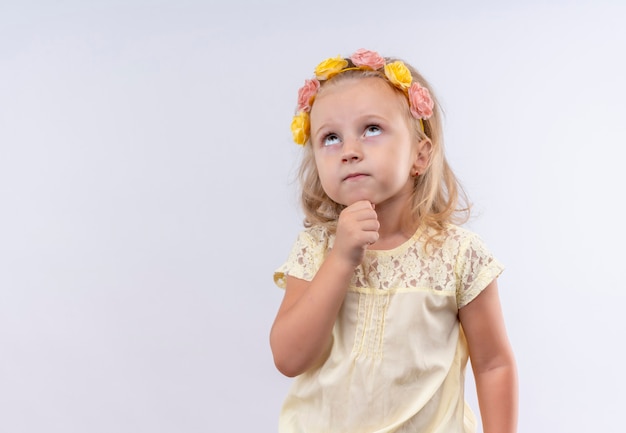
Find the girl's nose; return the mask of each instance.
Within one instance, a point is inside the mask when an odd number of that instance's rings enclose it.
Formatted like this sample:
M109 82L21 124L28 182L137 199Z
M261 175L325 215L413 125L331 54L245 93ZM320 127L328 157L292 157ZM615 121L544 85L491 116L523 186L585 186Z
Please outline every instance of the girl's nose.
M342 162L349 162L358 161L362 159L362 151L360 142L356 139L346 139L343 144L342 149L343 150L342 157Z

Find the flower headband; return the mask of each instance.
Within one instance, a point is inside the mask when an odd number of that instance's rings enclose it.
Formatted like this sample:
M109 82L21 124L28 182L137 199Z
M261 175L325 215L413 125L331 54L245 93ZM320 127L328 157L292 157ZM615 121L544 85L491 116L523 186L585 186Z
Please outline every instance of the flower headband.
M291 129L295 143L302 146L308 141L310 133L310 121L309 114L313 102L321 85L320 81L325 81L340 73L350 70L370 70L383 72L386 79L397 88L403 91L408 99L411 115L420 121L421 130L424 131L423 120L430 118L433 113L434 102L431 97L428 89L422 86L418 82L414 81L410 71L402 61L395 61L388 63L386 59L374 51L359 49L348 60L339 56L333 58L329 58L320 63L315 69L315 78L305 80L305 84L298 90L298 101L297 112L291 123Z

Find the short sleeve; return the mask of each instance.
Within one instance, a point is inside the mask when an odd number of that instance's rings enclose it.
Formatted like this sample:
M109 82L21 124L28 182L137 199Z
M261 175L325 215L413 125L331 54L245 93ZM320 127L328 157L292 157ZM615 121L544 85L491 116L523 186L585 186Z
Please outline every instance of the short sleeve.
M469 232L468 236L460 246L460 250L457 259L457 263L455 271L457 284L456 291L457 303L459 309L469 304L474 299L496 278L503 272L504 268L502 264L495 258L478 235Z
M314 227L301 232L298 236L285 263L274 272L274 281L277 286L281 288L286 288L286 278L288 275L308 281L312 280L323 261L329 244L329 237L327 231L320 227Z

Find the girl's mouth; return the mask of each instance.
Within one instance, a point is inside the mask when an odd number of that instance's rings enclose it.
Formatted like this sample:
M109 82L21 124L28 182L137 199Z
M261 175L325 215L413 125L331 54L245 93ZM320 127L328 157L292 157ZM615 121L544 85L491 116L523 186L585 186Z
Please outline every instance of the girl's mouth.
M342 180L346 181L350 180L354 180L366 177L369 175L362 173L353 173L348 175Z

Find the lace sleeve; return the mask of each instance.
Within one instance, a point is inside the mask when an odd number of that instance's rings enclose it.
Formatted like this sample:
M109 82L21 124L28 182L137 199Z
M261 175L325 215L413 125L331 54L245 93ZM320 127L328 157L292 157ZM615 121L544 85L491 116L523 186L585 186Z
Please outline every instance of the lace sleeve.
M501 274L504 268L501 263L499 263L488 249L478 235L471 234L460 247L455 273L457 282L456 293L458 309L468 304L474 299L496 278Z
M286 276L288 275L308 281L311 281L322 263L328 246L328 236L325 230L321 228L314 227L306 230L300 233L293 246L286 262L274 272L274 281L277 286L281 288L286 288Z

